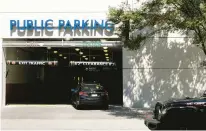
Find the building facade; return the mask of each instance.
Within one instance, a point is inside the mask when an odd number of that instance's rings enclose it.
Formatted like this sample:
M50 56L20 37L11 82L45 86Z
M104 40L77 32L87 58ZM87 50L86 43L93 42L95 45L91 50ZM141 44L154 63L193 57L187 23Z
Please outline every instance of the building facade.
M80 31L66 32L59 29L59 25L66 26L69 19L71 26L77 19L76 23L88 20L92 20L105 23L107 19L107 8L109 5L114 6L118 5L121 1L116 1L113 3L99 3L96 1L80 1L70 2L62 0L57 2L48 3L48 1L36 1L32 4L34 8L21 5L18 8L14 6L16 1L10 1L13 3L11 9L1 8L0 26L1 48L1 58L2 62L1 66L2 74L2 87L1 91L2 97L2 105L5 105L6 99L6 95L11 95L13 94L8 94L9 90L18 90L22 87L11 89L7 84L26 83L35 77L35 71L26 69L27 67L23 69L20 67L13 67L8 70L7 60L29 60L30 58L29 53L22 53L24 50L17 50L16 47L31 47L32 44L28 44L28 40L31 42L36 42L36 46L49 47L61 47L63 46L68 48L77 46L80 47L85 45L81 41L98 41L105 40L102 46L114 47L121 43L121 38L107 30L92 32L91 30L86 32ZM121 91L122 101L123 106L127 107L144 108L152 107L156 101L168 99L172 97L177 97L189 96L191 97L200 95L206 88L206 70L200 66L200 63L205 60L205 55L201 49L191 44L191 39L177 33L169 33L165 34L159 34L153 38L148 38L142 48L136 51L131 51L125 48L121 47L122 55L118 56L122 59L121 73L122 72L120 84ZM33 27L36 25L40 26L44 26L51 24L51 19L54 29L39 31L18 29L18 27L32 28L27 26L32 23ZM10 5L9 0L0 6L8 7ZM12 46L16 48L4 48L4 46ZM12 75L8 75L8 71L12 72ZM73 44L75 40L79 41L75 44ZM76 39L71 42L70 39ZM81 6L77 6L81 2ZM84 5L88 5L88 7L82 6ZM22 0L22 3L27 2ZM25 20L32 20L30 21L23 21ZM81 27L83 26L81 22Z

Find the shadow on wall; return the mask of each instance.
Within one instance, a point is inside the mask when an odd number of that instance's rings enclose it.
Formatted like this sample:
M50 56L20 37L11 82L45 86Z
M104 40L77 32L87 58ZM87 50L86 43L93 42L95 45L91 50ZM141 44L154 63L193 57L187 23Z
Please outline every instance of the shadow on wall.
M188 38L177 38L164 37L160 38L148 38L147 43L140 50L136 51L129 51L124 48L123 55L123 96L124 106L129 107L142 108L146 108L153 107L157 101L166 100L170 98L179 98L187 96L191 97L198 96L206 89L206 69L200 68L199 65L201 61L205 60L205 56L201 49L198 48L191 44L191 40Z

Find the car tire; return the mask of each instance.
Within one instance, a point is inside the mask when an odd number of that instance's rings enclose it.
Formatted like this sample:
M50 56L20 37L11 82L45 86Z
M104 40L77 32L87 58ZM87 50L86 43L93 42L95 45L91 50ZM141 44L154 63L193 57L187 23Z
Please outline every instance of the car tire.
M75 104L75 108L78 110L82 109L81 108L80 104L78 104L80 103L76 101Z
M74 107L78 110L82 109L80 107L80 106L81 105L77 105Z
M158 104L155 108L155 119L158 119L156 120L161 121L161 106L159 105Z

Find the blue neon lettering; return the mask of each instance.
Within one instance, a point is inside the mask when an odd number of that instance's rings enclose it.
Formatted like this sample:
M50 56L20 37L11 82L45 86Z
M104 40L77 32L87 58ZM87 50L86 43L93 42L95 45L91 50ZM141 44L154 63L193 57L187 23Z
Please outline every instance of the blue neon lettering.
M72 26L69 20L68 20L65 27L64 26L65 29L69 28L72 29Z
M34 21L35 25L34 23L34 28L37 32L38 29L42 30L42 28L38 26L38 24L37 20Z
M79 29L80 29L80 21L78 20L74 20L74 30Z
M33 30L33 21L31 20L27 20L27 30Z
M105 20L98 21L94 19L88 20L80 20L76 19L75 18L74 23L71 24L70 20L58 20L58 29L61 30L62 28L67 29L69 29L67 28L75 30L80 29L98 29L98 28L102 29L113 30L114 28L114 24L108 21L103 21ZM10 30L12 30L16 27L19 30L34 30L41 29L41 30L45 29L49 30L53 30L54 28L53 21L55 20L49 19L45 21L43 20L37 21L39 20L10 20Z
M97 21L95 19L94 25L94 29L97 29L99 27L103 29L104 27L104 23L103 19L101 24Z
M91 20L90 27L90 29L93 29L93 20Z
M83 19L82 21L82 29L84 29L88 28L88 22L89 20L84 21Z
M65 21L63 20L59 20L58 28L59 30L63 28L65 23Z
M26 30L26 24L25 26L26 20L23 20L23 26L20 26L20 22L21 21L17 20L17 29L20 30Z
M41 28L42 30L46 27L44 27L44 22L45 21L41 20Z
M10 20L10 30L13 30L13 27L16 27L16 21L14 20Z
M114 30L114 24L113 23L109 23L109 21L106 21L105 24L105 29L110 30L110 31Z
M52 30L53 29L53 20L50 19L46 21L45 24L45 28L48 30ZM49 24L52 24L50 28L49 25ZM52 22L52 23L48 23L51 22Z

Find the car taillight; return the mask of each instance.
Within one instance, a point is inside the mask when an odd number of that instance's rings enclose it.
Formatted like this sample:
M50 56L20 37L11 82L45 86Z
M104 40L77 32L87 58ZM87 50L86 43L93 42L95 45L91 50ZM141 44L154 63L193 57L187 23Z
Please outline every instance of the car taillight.
M87 96L89 95L85 92L81 92L83 91L79 92L79 95L83 96Z

